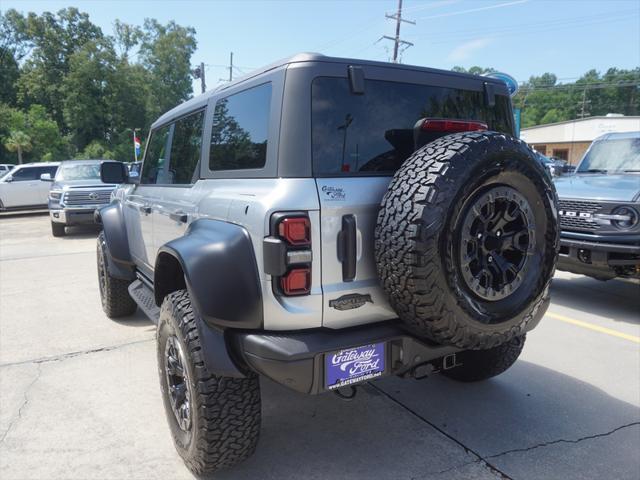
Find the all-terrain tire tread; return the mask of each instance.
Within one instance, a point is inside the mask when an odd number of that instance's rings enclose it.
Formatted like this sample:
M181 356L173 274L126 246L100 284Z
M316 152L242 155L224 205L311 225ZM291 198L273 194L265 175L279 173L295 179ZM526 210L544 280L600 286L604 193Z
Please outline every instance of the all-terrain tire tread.
M515 363L522 351L525 343L525 336L512 338L509 342L487 350L469 350L457 354L457 360L462 365L446 370L442 371L443 375L455 380L463 382L473 382L486 380L496 376L504 372L508 369Z
M375 237L375 259L379 277L393 309L410 330L443 344L452 344L465 349L486 349L504 343L526 331L526 325L544 315L548 301L548 293L557 253L558 233L556 223L551 221L545 240L557 247L546 250L545 264L536 289L540 294L527 305L527 312L520 323L505 331L480 329L453 308L453 303L464 308L459 287L451 287L454 270L454 261L442 241L444 232L453 225L449 220L453 209L466 198L458 185L470 184L477 173L465 160L470 157L481 158L491 151L514 149L525 155L531 155L531 149L522 141L497 132L468 132L442 137L421 148L406 160L394 176L382 201L377 219ZM555 188L540 165L532 179L542 191L549 191L555 198ZM553 218L552 197L545 207L549 218ZM529 169L538 167L529 164Z
M131 297L129 293L128 288L131 282L126 280L115 278L109 274L107 266L107 260L104 249L107 248L103 231L98 236L97 255L102 257L106 271L106 279L102 304L103 310L109 318L117 318L132 315L137 310L137 304ZM102 260L98 257L98 263Z
M234 466L251 456L255 451L259 437L261 418L261 405L259 379L256 374L250 373L244 378L237 378L217 376L209 372L204 361L203 350L188 292L184 290L178 290L166 296L161 307L160 322L173 320L187 347L187 356L192 368L192 380L195 385L194 402L198 409L197 424L191 427L197 429L196 444L188 449L181 448L177 449L189 469L199 475L212 473L222 468ZM177 446L180 441L174 436ZM169 411L166 416L174 415Z

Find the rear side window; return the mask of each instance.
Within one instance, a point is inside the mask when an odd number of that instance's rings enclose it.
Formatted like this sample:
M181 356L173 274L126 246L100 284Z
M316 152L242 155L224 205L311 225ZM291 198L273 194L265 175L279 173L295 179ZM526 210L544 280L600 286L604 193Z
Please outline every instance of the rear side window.
M189 184L194 183L194 174L201 155L202 133L204 116L204 112L200 111L177 120L174 125L170 158L170 165L167 178L163 183L170 184Z
M271 84L265 84L244 91L220 100L216 104L212 129L209 165L210 170L258 169L265 167L271 98Z
M141 184L152 184L161 183L162 173L166 168L170 145L170 124L154 130L151 134L145 154L141 179Z
M201 152L204 116L204 110L183 117L168 125L158 128L151 133L143 165L141 181L142 184L177 185L190 185L197 179L197 167L199 163Z
M491 111L484 106L484 92L441 87L373 80L366 80L364 95L352 95L346 78L319 77L312 82L312 147L314 175L387 174L393 174L407 157L413 153L413 128L418 120L425 117L462 119L482 121L488 124L491 129L511 133L510 120L511 113L509 98L496 94L496 107Z

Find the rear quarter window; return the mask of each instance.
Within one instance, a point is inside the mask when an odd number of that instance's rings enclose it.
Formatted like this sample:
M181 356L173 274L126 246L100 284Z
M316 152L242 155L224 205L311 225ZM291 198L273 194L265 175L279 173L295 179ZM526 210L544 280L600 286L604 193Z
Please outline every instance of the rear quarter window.
M347 78L319 77L312 82L312 148L314 176L393 174L407 157L414 152L413 129L418 120L425 117L462 119L482 121L488 124L491 129L511 134L511 109L508 97L496 95L496 106L490 110L484 106L484 92L386 81L366 80L364 95L355 95L350 92Z

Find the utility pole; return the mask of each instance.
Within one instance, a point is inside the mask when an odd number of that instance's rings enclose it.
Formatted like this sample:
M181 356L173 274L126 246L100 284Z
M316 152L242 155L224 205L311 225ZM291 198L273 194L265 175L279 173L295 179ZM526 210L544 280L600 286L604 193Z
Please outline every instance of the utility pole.
M228 79L225 79L221 78L218 80L223 81L233 82L233 52L230 52L230 58L229 67L227 67L229 71L229 75Z
M585 115L590 115L590 112L585 112L585 110L586 104L590 104L591 102L590 100L586 101L587 84L585 84L585 86L583 90L583 93L581 105L581 111L580 118L585 118Z
M413 43L403 40L400 37L401 23L403 22L408 23L413 25L417 24L413 21L407 20L402 18L402 0L398 0L398 8L396 14L392 15L386 14L385 17L389 19L396 20L396 24L395 37L384 35L377 41L384 39L393 41L394 43L393 57L392 60L394 63L398 63L398 59L399 49L400 45L406 45L406 49L407 48L414 45Z
M201 93L205 93L206 89L205 74L205 65L202 61L199 66L195 67L191 72L194 78L199 79L200 79L201 83Z

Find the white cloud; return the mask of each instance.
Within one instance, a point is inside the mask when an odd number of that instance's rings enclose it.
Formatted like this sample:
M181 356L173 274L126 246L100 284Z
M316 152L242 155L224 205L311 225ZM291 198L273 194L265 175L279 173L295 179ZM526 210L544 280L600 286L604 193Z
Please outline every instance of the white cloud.
M448 60L453 62L466 60L471 57L473 53L484 48L492 43L492 39L488 38L479 38L464 43L458 46L452 50L448 56Z

